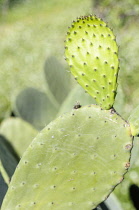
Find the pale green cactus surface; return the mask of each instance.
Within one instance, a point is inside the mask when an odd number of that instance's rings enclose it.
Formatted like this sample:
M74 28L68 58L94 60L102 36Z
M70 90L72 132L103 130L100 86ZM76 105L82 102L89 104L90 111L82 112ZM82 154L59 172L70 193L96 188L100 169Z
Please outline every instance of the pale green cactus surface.
M113 109L105 110L96 105L90 105L76 109L59 117L40 132L30 145L24 154L12 178L9 189L2 206L2 210L31 209L42 210L50 209L59 210L65 209L66 210L90 210L95 208L98 204L106 199L108 195L112 192L116 185L120 183L123 179L123 177L129 167L130 155L130 151L132 147L132 138L130 128L127 122L124 121Z
M65 42L65 51L66 59L70 67L71 72L74 76L77 81L86 91L86 92L90 94L103 109L110 109L113 105L116 94L117 86L117 77L119 69L118 64L119 66L118 57L118 48L115 39L115 37L112 31L107 25L107 24L100 19L94 16L84 16L86 17L81 17L74 21L73 22L67 33L67 36Z

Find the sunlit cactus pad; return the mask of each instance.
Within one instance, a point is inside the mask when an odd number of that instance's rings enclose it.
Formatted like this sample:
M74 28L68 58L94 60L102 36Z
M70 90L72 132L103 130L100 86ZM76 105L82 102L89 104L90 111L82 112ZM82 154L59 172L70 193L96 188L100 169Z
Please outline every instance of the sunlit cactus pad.
M2 207L2 210L28 209L37 210L53 209L56 210L78 210L90 210L94 208L107 197L117 184L123 180L123 176L129 167L130 151L132 147L132 138L129 125L112 109L108 110L103 110L99 107L95 105L90 105L77 109L73 109L71 113L64 114L51 123L41 132L37 136L24 154L13 177L7 194Z
M84 16L86 17L81 17L74 21L73 22L67 33L66 41L65 46L65 51L66 59L70 67L72 73L77 81L92 97L96 99L97 103L104 109L110 109L113 105L116 94L117 86L117 79L119 67L118 66L118 49L113 32L111 30L107 25L107 24L100 19L94 16Z

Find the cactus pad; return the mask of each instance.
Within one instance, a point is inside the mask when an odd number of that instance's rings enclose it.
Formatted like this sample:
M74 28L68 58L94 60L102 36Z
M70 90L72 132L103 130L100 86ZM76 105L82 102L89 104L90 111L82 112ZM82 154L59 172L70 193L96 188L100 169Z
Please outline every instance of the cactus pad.
M53 120L57 112L57 108L55 106L50 100L48 96L43 92L31 87L29 88L27 88L20 92L16 99L15 108L15 110L14 110L17 116L19 116L24 120L28 122L32 125L37 129L40 130L44 128L45 126Z
M77 20L73 22L67 33L65 51L66 59L70 67L71 72L74 76L77 81L86 91L88 93L92 96L103 109L110 109L113 105L116 94L117 87L118 65L118 48L115 39L114 35L110 28L108 28L107 24L100 19L93 16L84 16L86 17L77 18Z
M132 145L132 138L129 125L118 115L112 110L103 110L94 104L89 106L85 106L78 109L73 109L71 113L64 114L51 123L39 133L24 154L19 164L13 177L7 194L2 207L2 210L28 209L37 210L51 209L56 210L66 209L67 210L85 210L83 209L90 210L96 207L101 202L106 199L115 186L123 180L123 176L126 172L129 166L130 152Z
M20 118L16 117L12 117L4 120L3 121L1 124L0 129L0 134L6 137L8 141L12 146L14 149L16 153L19 157L22 157L22 155L29 145L35 136L37 135L38 131L35 129L28 123ZM25 132L22 132L23 131Z

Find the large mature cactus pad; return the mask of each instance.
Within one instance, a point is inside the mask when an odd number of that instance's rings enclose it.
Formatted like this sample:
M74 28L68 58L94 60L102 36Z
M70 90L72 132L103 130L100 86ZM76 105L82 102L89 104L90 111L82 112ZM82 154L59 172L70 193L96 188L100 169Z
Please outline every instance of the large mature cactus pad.
M91 105L77 109L58 118L52 122L41 132L37 136L24 154L13 177L7 194L2 207L2 210L28 209L39 210L51 209L60 210L62 209L71 210L83 209L90 210L94 208L107 197L117 184L121 182L129 166L130 152L132 145L132 138L129 125L118 115L112 110L102 110L99 106Z
M118 55L117 57L118 49L114 35L110 28L108 28L105 22L100 19L93 16L84 16L86 17L77 18L67 32L66 43L65 51L66 59L70 66L71 71L77 81L92 97L96 99L97 103L104 109L108 109L112 107L114 102L115 97L117 88L118 62Z

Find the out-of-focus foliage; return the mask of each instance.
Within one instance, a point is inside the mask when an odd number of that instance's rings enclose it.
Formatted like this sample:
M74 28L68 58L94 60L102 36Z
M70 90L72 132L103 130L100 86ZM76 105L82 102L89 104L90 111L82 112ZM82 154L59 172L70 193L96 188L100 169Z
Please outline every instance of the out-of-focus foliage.
M120 72L119 79L122 86L124 90L125 98L125 110L127 114L127 118L130 114L130 112L138 103L138 98L136 93L136 98L134 94L134 93L139 86L138 77L139 79L139 62L138 58L139 52L139 38L138 40L139 29L138 24L139 26L139 20L138 16L139 12L139 1L137 0L130 0L124 1L119 0L115 1L111 0L92 0L93 9L93 13L107 21L109 25L113 28L117 38L117 41L120 47L119 49L120 67Z
M56 107L53 105L46 94L33 88L28 88L24 90L17 96L16 103L16 108L15 110L16 114L34 126L35 128L40 130L45 127L48 123L52 121L56 115L57 111Z
M74 19L78 16L85 14L90 13L91 1L81 0L74 1L74 0L67 1L63 0L51 0L47 1L43 0L38 1L36 0L32 0L30 1L25 1L21 4L17 5L11 9L9 11L6 15L1 16L0 25L0 41L1 45L0 50L0 99L0 119L2 120L12 109L13 103L17 95L23 88L31 86L37 88L41 90L46 90L46 86L44 82L44 76L42 72L43 67L46 59L49 55L53 55L59 57L64 63L64 43L65 35L68 25L70 25L72 19Z
M139 8L139 4L138 0L130 0L124 1L119 0L115 1L111 0L92 0L93 6L95 10L95 14L96 13L102 18L107 18L107 21L112 23L112 24L114 27L115 28L123 27L129 20L131 23L131 18L133 18L137 19L138 17Z
M5 182L1 173L0 174L0 207L2 205L3 199L5 195L8 188L7 184Z
M17 4L21 3L23 0L0 0L0 14L4 15L8 13L9 9L10 9Z
M64 100L69 92L71 88L70 89L71 84L69 75L66 70L65 70L63 65L59 62L58 61L54 56L52 56L48 58L45 63L44 70L47 87L48 91L49 89L49 94L51 91L51 95L56 99L54 100L58 102L57 103L59 106Z
M19 116L31 124L37 129L39 130L43 129L46 125L54 119L59 110L61 105L64 101L66 97L69 93L71 88L71 83L69 75L62 64L53 56L50 56L46 61L44 67L44 74L46 81L43 82L46 84L47 91L43 92L31 87L27 88L20 92L15 101L14 112L18 116Z
M70 25L71 21L78 16L88 14L92 12L98 16L102 17L114 30L114 32L117 36L117 40L120 47L119 52L121 61L120 82L124 90L126 102L125 109L128 114L135 106L138 102L138 96L132 97L133 93L139 86L138 80L139 72L138 74L139 64L138 59L139 49L138 47L139 43L138 35L139 31L138 27L139 21L138 17L139 5L137 0L118 1L106 0L79 0L75 1L73 0L66 2L63 0L56 1L56 0L47 1L43 0L38 1L36 0L28 0L24 1L22 0L18 5L16 0L6 15L1 15L0 26L0 41L1 45L0 52L0 86L3 88L0 88L0 117L1 121L4 117L8 116L12 109L13 103L18 93L24 88L29 86L36 87L41 90L47 89L43 82L45 76L41 73L46 59L50 55L54 55L63 62L64 48L64 40L68 25Z
M11 117L12 118L5 119L2 123L0 127L0 135L3 135L11 145L14 149L16 153L19 157L23 157L22 156L24 152L27 148L35 136L37 135L38 131L35 129L28 123L19 118L15 118Z
M3 176L6 183L9 184L11 178L13 174L18 163L19 159L13 147L6 138L2 135L0 135L0 171L2 175Z

